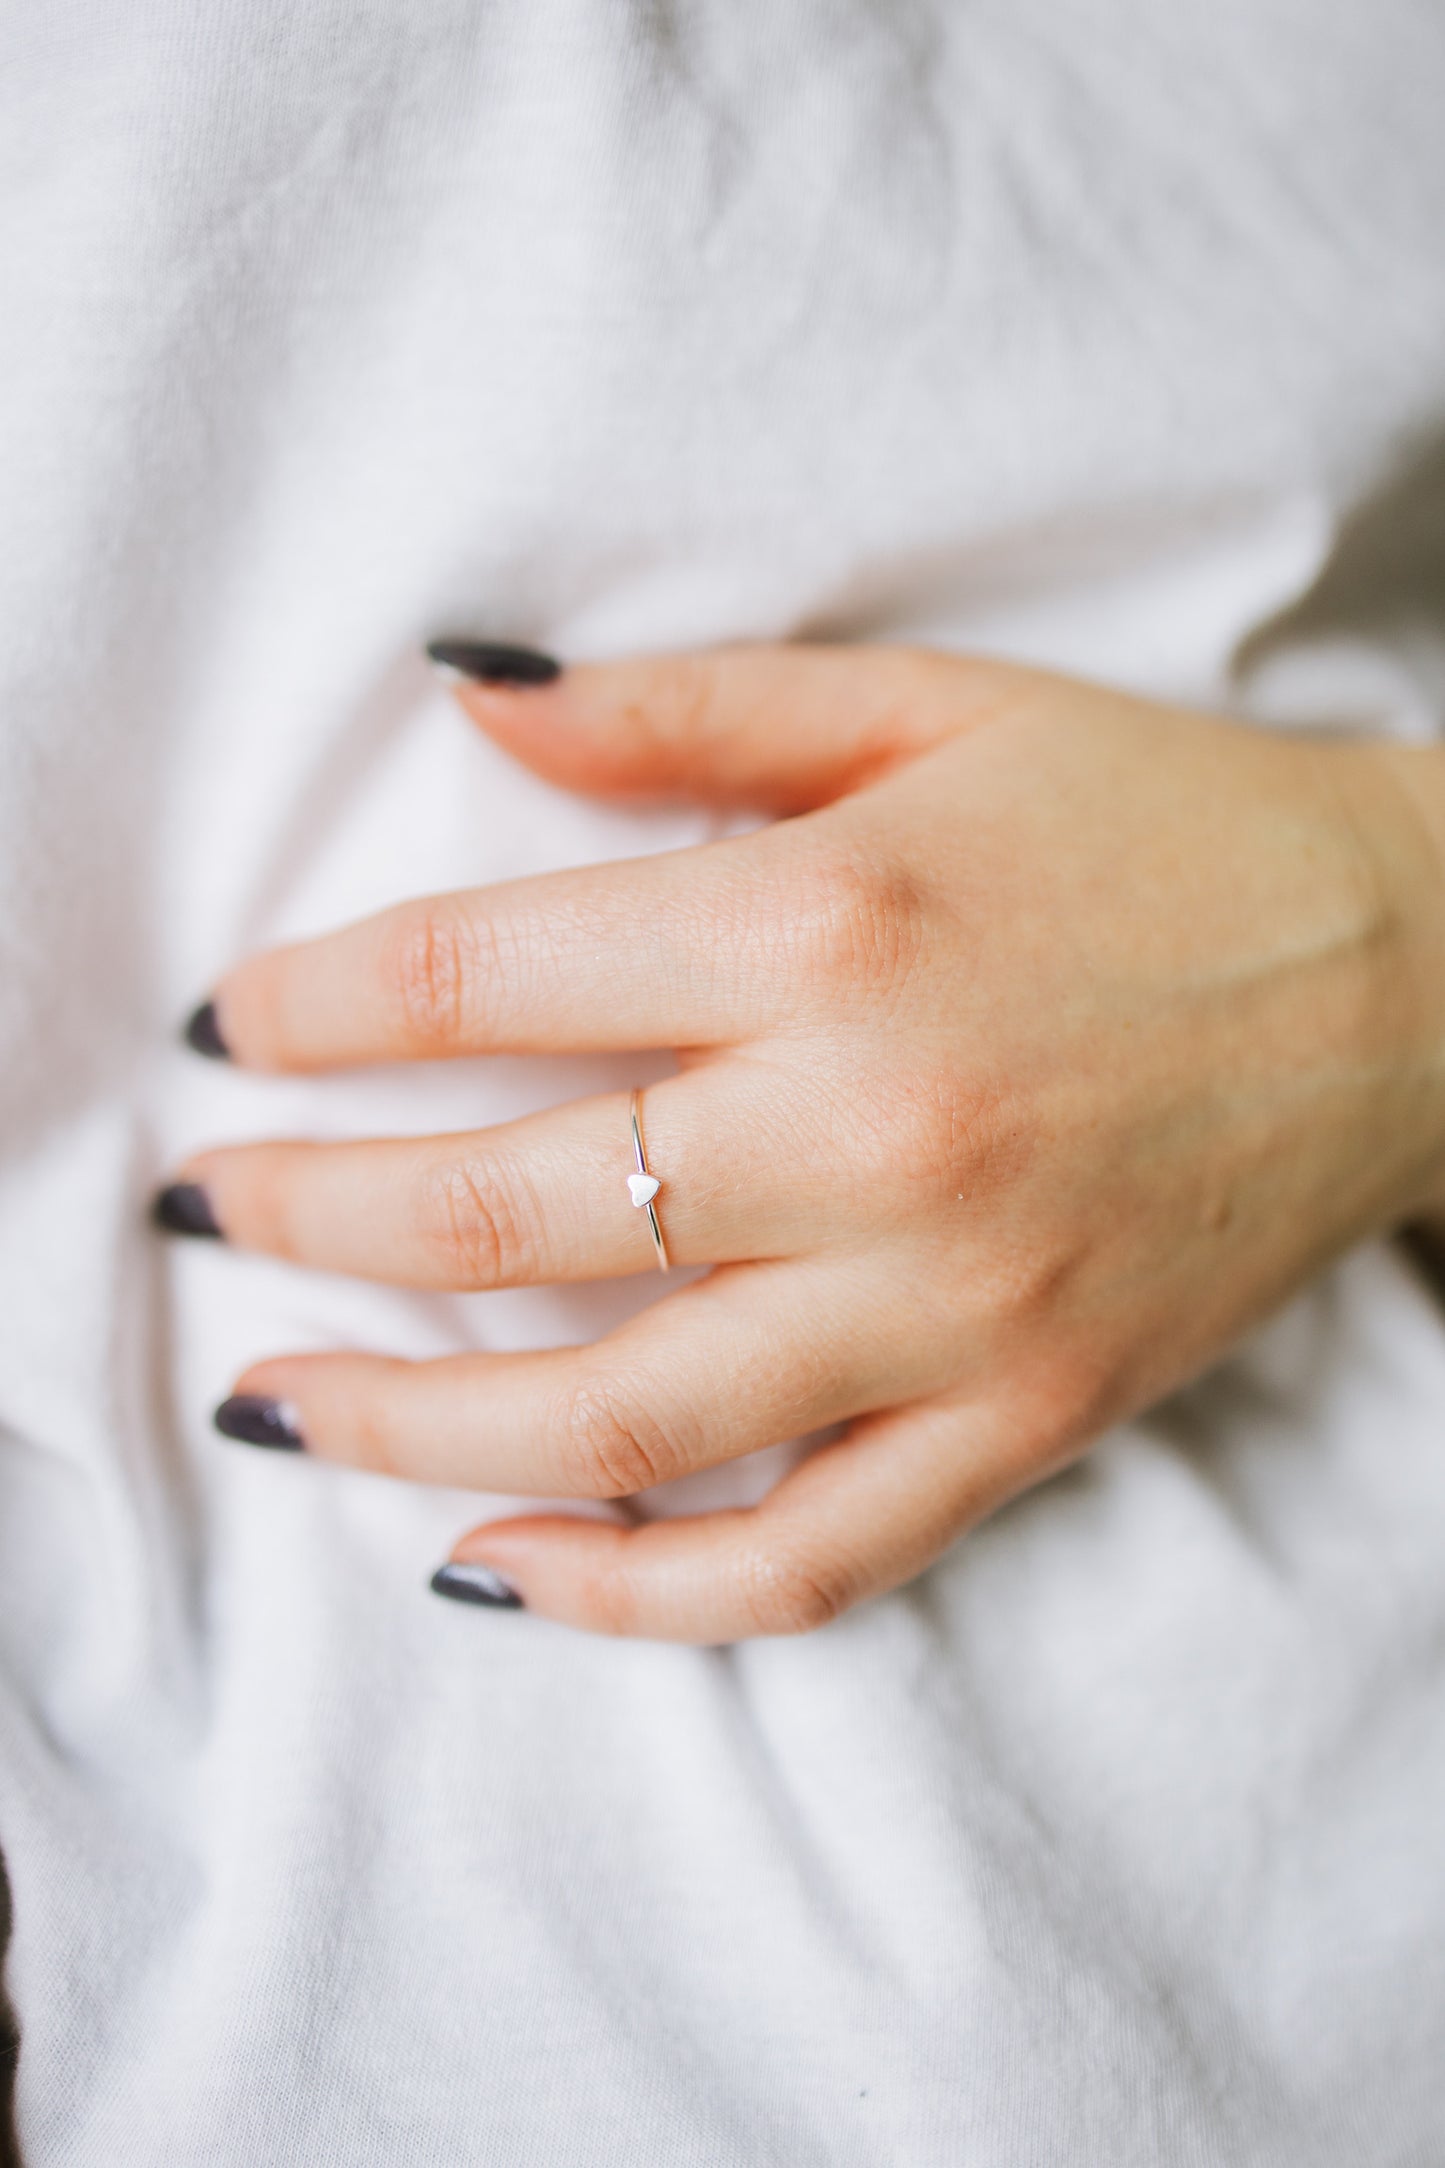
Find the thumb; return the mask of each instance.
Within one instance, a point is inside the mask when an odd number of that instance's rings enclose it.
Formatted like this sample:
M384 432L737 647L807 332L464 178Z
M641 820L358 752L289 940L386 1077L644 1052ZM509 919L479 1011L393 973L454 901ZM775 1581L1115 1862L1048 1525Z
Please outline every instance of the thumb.
M900 763L996 713L1017 691L1022 674L1009 667L908 648L806 645L753 645L562 668L529 651L440 639L427 649L473 719L513 756L548 779L591 795L686 798L786 813L806 810L852 791Z

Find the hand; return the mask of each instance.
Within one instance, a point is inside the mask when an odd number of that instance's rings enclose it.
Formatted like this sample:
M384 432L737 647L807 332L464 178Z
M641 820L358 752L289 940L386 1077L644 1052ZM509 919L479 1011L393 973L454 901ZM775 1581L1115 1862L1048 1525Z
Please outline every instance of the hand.
M236 1391L281 1404L312 1454L399 1476L523 1494L612 1499L822 1426L846 1425L755 1509L625 1528L535 1513L473 1530L453 1557L493 1568L534 1610L592 1629L707 1642L806 1628L917 1573L969 1526L1197 1371L1340 1249L1429 1206L1445 1189L1445 976L1440 755L1283 739L1026 670L912 651L793 647L572 669L551 684L465 687L470 714L519 760L577 790L748 802L796 818L693 850L405 904L331 936L246 960L215 991L218 1027L234 1060L269 1071L507 1051L677 1048L681 1073L645 1094L645 1135L672 1261L717 1268L590 1347L413 1364L355 1353L282 1357L251 1368ZM229 1240L316 1266L415 1286L472 1290L652 1270L653 1246L624 1184L631 1162L626 1095L598 1098L473 1135L332 1145L283 1142L204 1152L186 1166Z

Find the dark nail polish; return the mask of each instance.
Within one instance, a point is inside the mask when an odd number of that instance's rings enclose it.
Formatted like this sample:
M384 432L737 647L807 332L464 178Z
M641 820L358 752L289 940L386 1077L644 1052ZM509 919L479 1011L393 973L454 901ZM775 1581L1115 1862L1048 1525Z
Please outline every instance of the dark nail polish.
M214 1001L207 1000L196 1009L185 1026L184 1035L186 1041L193 1050L209 1059L230 1061L231 1054L220 1030Z
M236 1395L227 1399L215 1410L214 1423L218 1431L228 1438L264 1447L287 1450L303 1450L303 1441L296 1423L296 1412L291 1404L256 1395Z
M191 1237L222 1238L222 1230L216 1218L207 1192L200 1184L184 1182L164 1187L153 1200L152 1215L156 1224L167 1231Z
M438 1595L461 1602L490 1607L517 1609L525 1608L519 1593L490 1567L482 1564L447 1563L432 1576L430 1587Z
M549 655L522 647L499 643L438 639L427 644L426 654L435 665L486 685L516 688L540 687L552 683L561 675L561 665Z

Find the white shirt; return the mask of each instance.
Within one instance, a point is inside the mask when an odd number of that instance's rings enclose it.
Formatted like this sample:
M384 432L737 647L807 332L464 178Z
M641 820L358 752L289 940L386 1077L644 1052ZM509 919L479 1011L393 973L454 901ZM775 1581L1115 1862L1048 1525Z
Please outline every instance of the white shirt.
M425 1578L486 1503L221 1444L207 1418L243 1363L284 1349L359 1344L413 1355L591 1337L656 1283L444 1299L364 1286L150 1233L146 1196L200 1141L478 1125L640 1073L635 1063L511 1060L272 1083L195 1061L175 1024L238 953L414 893L688 841L706 821L599 810L529 780L471 733L417 659L428 634L476 632L585 656L793 633L987 647L1270 721L1433 732L1445 697L1440 510L1445 494L1445 14L1429 0L793 0L413 0L400 4L59 0L11 16L0 78L0 1047L0 1828L15 1907L8 1976L22 2031L17 2113L28 2168L254 2162L958 2168L1424 2163L1444 2130L1445 1329L1424 1287L1383 1247L1348 1259L1204 1383L966 1541L919 1583L810 1638L713 1651L612 1642L436 1602Z

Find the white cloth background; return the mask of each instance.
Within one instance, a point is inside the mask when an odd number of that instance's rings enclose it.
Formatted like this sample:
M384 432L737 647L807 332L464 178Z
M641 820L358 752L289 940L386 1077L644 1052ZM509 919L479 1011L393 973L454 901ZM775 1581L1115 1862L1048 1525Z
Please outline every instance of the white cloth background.
M320 1278L148 1233L144 1200L186 1147L250 1133L465 1126L631 1076L633 1064L505 1062L296 1085L244 1079L179 1050L175 1023L239 951L418 891L675 843L704 822L599 812L526 780L472 735L417 659L427 634L474 631L585 655L792 633L980 644L1270 719L1425 732L1439 723L1445 389L1445 15L1432 0L790 0L52 1L0 17L0 1092L0 1829L13 1895L19 2134L32 2168L252 2162L958 2168L1200 2163L1426 2168L1445 2143L1445 1328L1424 1287L1384 1248L1349 1259L1215 1376L960 1547L917 1585L810 1639L716 1651L618 1644L436 1602L425 1581L477 1503L222 1445L207 1420L240 1364L266 1351L351 1342L412 1353L590 1336L656 1284L441 1300Z

